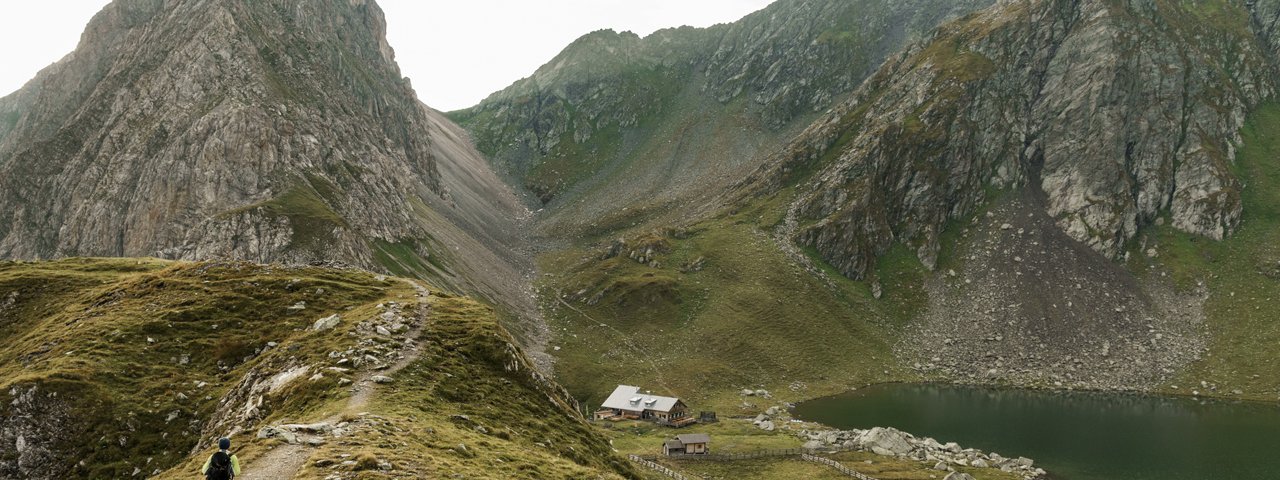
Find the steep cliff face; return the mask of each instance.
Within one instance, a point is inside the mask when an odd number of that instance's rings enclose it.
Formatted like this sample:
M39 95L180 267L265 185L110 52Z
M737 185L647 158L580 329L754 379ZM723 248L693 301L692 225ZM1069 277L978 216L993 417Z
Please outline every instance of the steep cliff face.
M89 23L78 49L0 103L6 126L0 136L0 257L43 258L73 255L142 255L175 258L233 257L262 261L338 261L460 283L460 270L446 252L460 244L435 237L436 231L462 228L451 223L460 208L487 212L485 235L509 238L519 207L507 188L453 138L436 145L435 136L450 136L447 123L421 104L395 64L381 11L373 2L214 2L120 0L109 5ZM506 224L507 234L492 231Z
M593 223L636 210L664 211L692 197L720 189L763 160L762 152L771 150L798 127L857 87L891 52L924 35L942 21L990 4L987 0L886 2L880 1L783 0L736 22L704 29L684 28L662 30L642 39L628 32L599 31L583 37L532 75L467 110L450 114L473 134L477 144L509 178L529 189L548 208L547 229Z
M783 155L783 180L791 169L817 164L822 171L804 186L790 213L796 242L812 247L847 276L858 278L868 273L873 259L898 241L911 245L928 267L936 262L939 235L948 220L959 218L983 200L986 186L1026 185L1035 192L1039 204L1069 236L1115 258L1142 227L1164 217L1180 230L1220 240L1240 221L1240 181L1232 172L1238 131L1251 107L1273 94L1276 71L1268 48L1244 6L1233 2L1099 1L1006 2L946 26L932 39L890 60L856 95L799 136Z

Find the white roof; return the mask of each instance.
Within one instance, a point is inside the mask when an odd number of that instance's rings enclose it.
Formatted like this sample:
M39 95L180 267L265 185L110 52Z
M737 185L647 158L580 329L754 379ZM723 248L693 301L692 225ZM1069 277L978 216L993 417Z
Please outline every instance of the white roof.
M680 399L638 392L640 387L624 385L619 385L615 390L602 404L602 408L607 408L639 412L646 410L662 412L670 412Z

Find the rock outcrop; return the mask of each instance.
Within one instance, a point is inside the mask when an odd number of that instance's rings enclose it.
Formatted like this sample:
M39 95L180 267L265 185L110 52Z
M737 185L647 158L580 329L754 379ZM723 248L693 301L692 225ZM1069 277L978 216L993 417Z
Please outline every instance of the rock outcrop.
M71 434L81 426L82 421L69 415L74 411L64 399L58 397L58 392L31 385L15 386L9 388L7 395L0 394L0 429L0 445L6 446L0 452L0 478L50 478L54 474L65 473L69 465L58 467L63 459L63 450L76 440Z
M801 134L783 153L776 181L785 182L793 172L815 167L821 170L803 189L791 212L796 242L814 248L842 273L857 279L867 274L875 258L896 242L909 244L928 267L935 265L939 236L947 221L964 216L983 200L987 186L1027 185L1041 200L1041 206L1067 234L1109 257L1117 257L1142 226L1167 213L1174 228L1219 240L1234 230L1241 216L1240 181L1231 170L1239 129L1252 106L1274 94L1276 71L1267 37L1243 5L1226 1L1198 7L1172 2L1134 0L1124 2L1047 0L1032 2L1004 2L941 28L935 37L889 60L854 96Z

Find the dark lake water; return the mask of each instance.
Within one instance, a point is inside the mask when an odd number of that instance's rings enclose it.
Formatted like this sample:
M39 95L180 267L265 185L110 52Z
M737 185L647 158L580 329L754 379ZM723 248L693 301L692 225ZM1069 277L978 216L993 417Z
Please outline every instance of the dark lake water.
M1280 406L1273 404L1221 401L1203 401L1185 398L1078 392L1050 392L942 385L898 384L873 386L845 394L803 402L795 408L795 417L843 429L888 426L912 433L1012 457L1023 456L1034 459L1038 466L1065 480L1264 480L1280 479Z

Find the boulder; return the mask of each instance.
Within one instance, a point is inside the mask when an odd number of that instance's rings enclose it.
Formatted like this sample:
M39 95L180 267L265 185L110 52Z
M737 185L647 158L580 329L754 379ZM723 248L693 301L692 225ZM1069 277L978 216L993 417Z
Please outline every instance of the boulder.
M298 440L297 435L284 429L272 426L268 426L263 428L257 433L257 438L264 439L274 438L290 444L297 444Z
M975 480L974 477L966 473L960 472L953 472L945 476L943 480Z
M371 377L372 381L378 384L389 384L394 382L394 379L390 377L381 375L376 375Z
M1017 458L1008 460L1007 463L1016 467L1024 467L1029 468L1034 465L1034 460L1024 457L1019 457Z
M860 442L864 448L872 449L879 448L895 456L906 455L913 449L906 434L900 431L891 428L875 427L866 432L861 438ZM879 454L885 455L885 454L877 452Z
M319 331L331 329L337 326L340 321L340 317L338 314L334 314L320 319L315 322L313 326L313 330Z

